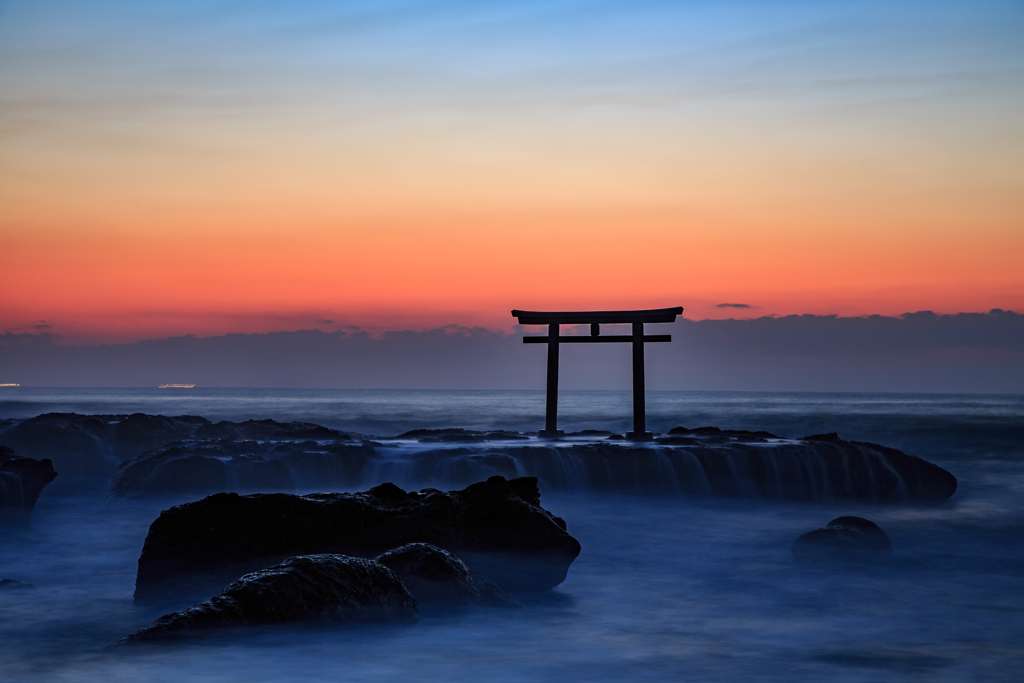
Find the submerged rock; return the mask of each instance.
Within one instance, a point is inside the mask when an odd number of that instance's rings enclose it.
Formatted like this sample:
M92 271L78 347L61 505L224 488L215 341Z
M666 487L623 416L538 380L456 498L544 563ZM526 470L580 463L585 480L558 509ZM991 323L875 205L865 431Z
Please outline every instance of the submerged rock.
M416 620L418 613L416 600L388 568L374 561L331 554L292 557L279 564L246 575L233 582L218 595L184 610L163 616L147 626L121 639L116 646L199 636L212 630L243 626L271 625L304 622L369 622L391 620Z
M410 592L418 599L420 606L451 607L481 605L519 607L523 604L493 583L476 577L462 561L452 553L427 543L410 543L378 556L376 561L386 566L394 572Z
M794 559L799 562L842 561L868 561L886 558L892 554L892 546L889 537L878 525L864 518L855 516L842 516L830 521L826 527L803 534L793 542L792 551Z
M14 579L7 578L0 580L0 590L10 590L35 589L34 585L22 582Z
M57 475L49 459L37 460L17 456L12 449L0 445L0 523L22 525L28 526L31 512L41 492Z
M295 555L327 553L372 557L409 543L429 543L457 554L473 572L510 591L547 591L563 581L581 546L566 530L565 522L541 508L536 479L526 478L509 481L497 476L460 490L445 492L432 489L409 493L392 484L383 484L363 493L326 493L301 496L289 494L258 494L243 496L226 492L165 510L151 525L139 561L135 597L139 601L170 599L192 594Z

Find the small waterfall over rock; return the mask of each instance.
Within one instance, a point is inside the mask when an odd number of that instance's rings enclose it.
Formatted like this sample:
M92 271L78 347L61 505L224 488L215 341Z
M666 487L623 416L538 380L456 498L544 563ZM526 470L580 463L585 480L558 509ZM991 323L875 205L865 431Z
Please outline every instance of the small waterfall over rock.
M841 499L881 502L943 502L956 491L956 479L940 467L885 446L834 439L784 440L715 439L690 439L683 443L631 443L591 440L548 442L522 439L471 444L385 440L359 443L316 442L198 441L179 443L168 449L156 449L123 464L112 480L113 497L189 492L202 493L226 489L240 492L364 490L387 481L406 488L465 486L498 475L508 478L535 476L546 491L610 491L642 495L737 498L766 498L800 501L819 501Z

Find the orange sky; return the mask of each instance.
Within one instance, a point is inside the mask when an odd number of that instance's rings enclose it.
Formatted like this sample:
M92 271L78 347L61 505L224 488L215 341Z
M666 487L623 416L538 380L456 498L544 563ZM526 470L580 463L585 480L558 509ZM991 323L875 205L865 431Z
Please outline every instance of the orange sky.
M371 51L292 64L289 42L272 42L278 57L264 57L258 44L241 53L218 52L213 35L201 56L140 43L40 45L27 39L48 21L18 3L2 30L21 39L0 52L0 135L0 332L53 331L65 341L120 341L158 336L358 326L371 329L420 328L453 324L509 327L509 310L681 306L693 318L808 313L853 315L1024 308L1024 129L1021 49L1006 40L996 16L972 15L974 33L954 34L943 49L931 45L928 32L960 25L924 26L908 15L902 36L877 29L821 29L813 41L803 17L772 15L784 40L722 22L722 37L692 54L646 55L637 36L621 37L618 60L593 57L586 44L601 27L579 28L569 54L545 52L535 29L507 30L506 58L517 66L462 67L461 59L481 55L479 43L420 36L428 63ZM746 310L716 308L719 303L748 303ZM181 36L160 34L173 47Z

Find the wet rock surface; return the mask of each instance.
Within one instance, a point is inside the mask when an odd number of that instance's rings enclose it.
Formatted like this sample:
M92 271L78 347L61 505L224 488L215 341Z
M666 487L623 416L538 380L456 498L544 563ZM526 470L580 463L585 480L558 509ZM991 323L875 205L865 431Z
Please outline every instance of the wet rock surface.
M861 561L876 561L888 558L892 553L892 544L886 533L876 524L864 518L855 516L844 516L831 520L826 527L803 534L795 540L792 546L792 555L797 562Z
M459 428L447 428L445 429L419 429L406 432L394 438L400 440L414 440L426 443L475 443L493 441L516 440L527 440L529 437L520 432L499 430L495 431L478 431Z
M299 422L280 423L273 420L223 421L214 424L202 417L185 415L172 417L137 413L128 415L114 414L83 415L74 413L47 413L26 420L14 421L0 428L0 445L9 446L25 457L51 459L61 474L67 491L95 488L91 481L109 478L120 462L173 443L190 440L277 441L330 440L337 442L353 442L351 434L309 423ZM212 471L216 467L207 463Z
M15 445L22 456L52 458L62 477L54 483L51 493L100 488L108 476L111 497L137 497L186 494L196 496L225 491L245 493L359 489L387 479L409 486L463 486L497 475L510 479L525 475L538 477L545 487L556 490L617 490L631 493L796 500L941 503L956 492L956 477L938 466L895 449L867 442L845 441L834 433L812 435L797 440L781 438L769 432L678 427L646 444L626 442L599 430L587 430L555 442L540 442L515 431L451 429L412 430L384 443L310 423L261 420L211 422L196 416L94 415L53 413L0 425L0 444Z
M580 550L579 542L567 533L565 522L539 507L540 495L535 478L508 481L497 476L457 491L443 492L432 488L410 493L392 484L383 484L363 493L327 493L302 496L287 494L218 494L164 511L151 525L139 561L135 595L138 601L161 601L208 591L211 585L221 585L246 572L261 569L290 556L326 553L373 557L409 543L428 543L457 554L473 573L510 591L545 591L561 583Z
M286 492L301 488L349 488L357 485L368 464L377 455L372 445L345 442L291 441L262 442L249 440L216 439L184 441L151 450L121 464L111 479L111 497L140 497L183 493L204 494L226 491L261 491Z
M391 569L423 607L443 608L476 605L511 607L521 607L522 603L496 585L473 575L467 566L454 554L432 545L424 543L411 543L387 552L377 557L376 561Z
M292 557L279 564L242 576L214 597L183 610L161 617L149 625L121 639L116 645L130 645L163 640L198 637L220 629L250 626L289 624L308 622L343 623L347 622L414 621L418 615L417 602L392 571L383 565L370 560L333 554Z
M37 460L30 458L18 457L13 450L5 446L0 446L0 522L9 523L27 524L30 512L33 508L42 490L58 476L50 459Z

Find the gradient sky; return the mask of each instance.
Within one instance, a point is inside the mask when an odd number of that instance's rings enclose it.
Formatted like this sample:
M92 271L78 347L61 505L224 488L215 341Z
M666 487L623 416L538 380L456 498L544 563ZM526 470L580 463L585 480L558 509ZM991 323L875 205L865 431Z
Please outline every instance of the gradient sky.
M0 332L49 331L68 341L125 341L166 335L310 329L405 329L455 324L510 328L509 309L621 308L683 305L694 319L794 314L889 315L925 309L947 313L1024 308L1024 6L1018 2L295 2L96 2L0 1Z

